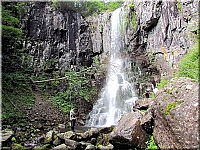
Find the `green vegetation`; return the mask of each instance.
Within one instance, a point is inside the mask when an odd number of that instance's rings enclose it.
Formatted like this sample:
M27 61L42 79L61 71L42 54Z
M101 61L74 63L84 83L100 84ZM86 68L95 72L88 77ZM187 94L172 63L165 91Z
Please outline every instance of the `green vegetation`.
M20 48L20 43L23 38L23 33L21 29L19 28L21 27L20 18L22 18L23 13L23 6L26 4L23 2L3 2L2 5L2 43L2 53L6 52L9 48L11 52L12 51L18 52L16 50Z
M161 80L161 81L158 85L157 87L158 89L162 89L169 81L170 80L165 79Z
M136 13L134 8L134 4L133 3L129 5L129 6L131 10L131 21L133 29L136 30L137 25L136 22Z
M169 104L168 104L166 108L165 115L168 115L171 109L176 107L176 103L174 102Z
M152 150L159 149L157 145L155 144L153 136L150 136L150 140L146 142L147 147L146 150Z
M177 8L180 12L181 8L181 4L180 0L177 0Z
M27 150L29 149L25 147L20 144L15 143L13 144L12 145L12 149L18 149L23 150Z
M24 119L19 119L20 116L24 116L25 115L23 111L23 109L21 109L21 105L25 105L28 107L32 106L34 104L34 100L35 100L34 96L30 89L30 85L27 83L26 82L26 76L24 76L20 73L22 72L14 72L16 73L12 73L8 74L2 73L2 97L2 118L6 120L7 120L8 123L12 122L15 123L20 120L21 123L25 123L27 121Z
M135 31L137 26L136 21L136 13L134 12L132 12L132 19L131 23L132 21L132 26Z
M155 94L156 93L152 92L150 97L153 98L155 98Z
M52 6L53 6L58 9L62 11L63 10L73 10L78 12L84 16L86 17L89 16L97 14L99 14L103 13L107 11L112 11L116 9L122 5L123 1L110 1L107 3L103 2L105 1L97 0L83 1L79 0L73 1L65 1L59 2L55 0L54 0L52 4Z
M76 104L76 100L79 99L80 99L84 100L88 102L92 100L92 97L96 95L97 94L97 90L96 88L91 86L90 81L90 76L86 75L87 70L86 68L84 72L76 72L74 71L66 72L66 74L63 80L62 81L68 84L65 86L67 86L66 90L62 92L58 92L52 99L54 103L55 104L59 106L61 110L66 111L64 112L69 112L72 106ZM59 85L59 82L58 83Z
M133 3L129 5L130 10L133 11L134 11L134 4Z
M50 144L46 144L41 147L35 148L35 150L44 150L49 149L51 145Z
M131 21L129 19L129 14L125 14L124 17L125 15L124 19L125 17L125 26L129 26L131 22L132 25L132 28L135 30L137 26L136 21L136 13L134 8L134 4L133 3L129 5L130 11L131 9L130 15Z
M27 64L27 60L24 62L22 58L28 56L23 49L22 44L24 40L24 34L21 28L22 26L21 22L21 18L23 18L25 14L26 2L6 2L2 2L1 8L2 18L2 56L3 54L2 61L2 75L1 73L2 81L2 121L8 124L26 124L27 122L24 111L24 106L29 107L33 105L35 99L30 87L30 83L29 79L31 72L32 74L32 70Z
M178 100L178 105L179 105L184 102L184 100L180 100L179 102Z
M199 81L199 60L200 56L199 47L199 38L198 40L194 46L183 58L179 63L179 70L177 74L175 75L178 77L188 77L194 79L195 81Z

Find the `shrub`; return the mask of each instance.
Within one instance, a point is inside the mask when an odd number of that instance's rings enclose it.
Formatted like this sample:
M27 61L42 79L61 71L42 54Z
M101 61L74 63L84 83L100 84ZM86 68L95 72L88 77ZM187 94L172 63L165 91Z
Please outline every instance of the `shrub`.
M158 149L158 146L155 144L153 136L150 136L150 140L146 142L147 147L146 150L149 150Z
M198 50L199 46L199 42L196 42L196 43L192 49L187 53L179 63L179 70L177 74L176 75L176 76L181 77L188 77L193 79L197 81L199 81L199 48Z

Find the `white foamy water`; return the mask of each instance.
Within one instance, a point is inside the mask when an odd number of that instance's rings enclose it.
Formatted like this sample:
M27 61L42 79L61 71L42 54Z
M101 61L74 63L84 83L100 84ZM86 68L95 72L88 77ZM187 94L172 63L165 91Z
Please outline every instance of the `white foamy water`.
M121 53L123 50L123 37L122 33L123 21L123 13L122 8L118 8L112 13L111 22L111 40L110 61L108 66L108 70L106 79L106 83L100 95L100 97L97 101L95 105L94 104L93 109L89 114L89 120L87 121L87 125L90 126L107 126L116 125L122 114L133 111L132 110L132 108L138 98L137 97L134 90L133 83L128 82L128 75L127 70L129 69L130 71L130 66L127 59L122 57Z

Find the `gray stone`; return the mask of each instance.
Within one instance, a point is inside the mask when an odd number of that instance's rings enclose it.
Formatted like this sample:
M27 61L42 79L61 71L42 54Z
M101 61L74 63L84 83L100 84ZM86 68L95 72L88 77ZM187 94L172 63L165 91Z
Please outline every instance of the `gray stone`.
M103 145L99 145L98 144L97 149L102 150L113 150L114 148L114 146L113 145L109 143L109 144L105 146Z
M55 131L51 130L50 131L46 133L44 141L44 144L50 143L53 139L54 132Z
M110 139L109 142L115 146L113 147L130 148L146 148L146 146L145 142L149 140L148 134L147 134L141 126L140 124L140 120L142 117L142 115L138 112L131 112L133 113L124 114L119 121L114 130L110 135Z
M151 102L152 104L153 100L152 98L145 98L143 99L138 99L135 103L134 109L135 108L141 110L147 110Z
M2 137L1 141L3 142L10 138L14 133L11 129L4 129L6 130L2 130Z
M89 145L84 149L87 150L96 150L95 146L90 144L91 145Z
M58 128L60 132L65 132L66 129L64 124L60 124L59 123Z
M78 149L81 145L81 144L73 140L67 139L65 139L65 144L70 147L74 149Z
M154 105L152 105L154 123L155 123L153 132L154 138L160 149L198 149L199 147L199 104L198 93L199 91L198 84L191 79L187 78L174 78L162 89L156 97ZM188 91L186 87L188 85L192 85L192 89Z
M64 134L64 139L75 139L76 135L74 132L70 131L66 132Z
M67 146L64 144L60 144L62 145L59 145L53 148L53 149L57 150L56 149L58 150L63 149L67 149Z
M141 125L146 132L150 135L152 135L153 131L154 122L153 117L151 110L152 109L148 109L144 116L142 117L140 125Z
M58 146L60 143L61 145L61 139L57 137L53 142L53 145Z

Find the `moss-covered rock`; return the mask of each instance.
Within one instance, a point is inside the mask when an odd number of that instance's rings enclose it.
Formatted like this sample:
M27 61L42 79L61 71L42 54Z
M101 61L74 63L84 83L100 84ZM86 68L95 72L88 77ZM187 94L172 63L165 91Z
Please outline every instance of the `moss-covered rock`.
M156 93L156 97L154 103L152 104L152 108L154 123L154 129L153 133L155 141L161 149L198 149L199 145L198 146L199 141L198 136L199 138L199 121L198 117L199 113L199 103L198 98L199 88L197 83L193 80L189 78L185 78L181 77L182 78L174 78L167 83L167 85Z

